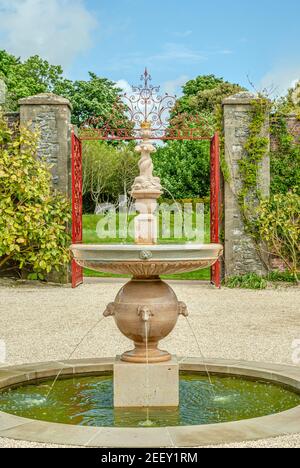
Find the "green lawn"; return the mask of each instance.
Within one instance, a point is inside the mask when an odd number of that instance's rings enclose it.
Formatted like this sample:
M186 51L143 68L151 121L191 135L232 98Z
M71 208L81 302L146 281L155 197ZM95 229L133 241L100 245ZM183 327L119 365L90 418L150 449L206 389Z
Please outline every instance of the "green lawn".
M104 239L99 239L97 232L97 223L104 217L101 215L83 215L83 242L87 244L101 244L108 243L112 244L123 243L134 243L133 239L129 237L125 239L120 239L120 237L111 237ZM210 269L206 269L184 274L162 276L163 279L192 280L210 280ZM112 277L116 278L124 277L126 276L104 273L100 273L85 269L83 274L88 277ZM173 236L166 238L160 238L158 243L184 243L189 239L178 239ZM209 244L209 235L210 225L209 214L205 216L205 242ZM174 220L174 216L171 215L171 233L173 232ZM117 215L117 229L119 226L119 218ZM135 218L132 215L129 220ZM160 220L160 226L161 224L161 218Z

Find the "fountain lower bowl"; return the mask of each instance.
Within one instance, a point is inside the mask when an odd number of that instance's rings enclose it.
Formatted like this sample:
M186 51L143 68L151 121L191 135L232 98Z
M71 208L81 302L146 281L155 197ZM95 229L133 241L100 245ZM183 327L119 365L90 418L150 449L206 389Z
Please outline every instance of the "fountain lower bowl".
M223 247L218 244L190 244L146 245L127 244L113 245L98 244L94 245L76 244L71 246L74 258L79 265L99 272L130 275L143 278L180 273L185 273L197 270L212 267L223 253Z
M266 411L259 411L254 419L245 419L231 418L231 422L224 422L224 412L219 423L208 424L207 419L201 423L201 414L196 415L194 410L188 417L189 411L184 410L188 419L180 426L180 414L173 412L168 414L163 424L160 411L152 413L152 423L158 422L157 427L148 426L141 421L141 413L132 413L130 417L131 424L120 421L120 413L116 412L108 428L101 424L96 427L79 425L65 424L26 418L0 411L0 436L20 440L57 444L97 447L168 447L172 446L193 447L245 441L300 433L300 408L299 404L300 380L300 368L291 366L241 361L209 360L203 361L198 358L180 358L180 368L182 372L189 372L188 383L192 380L193 390L188 392L190 409L198 405L198 395L194 401L192 396L202 389L207 397L212 399L215 408L221 412L231 407L235 410L236 406L231 399L241 405L247 389L251 391L250 386L256 382L249 383L248 379L256 381L262 390L262 399L266 402L265 398L272 400L272 394L264 392L266 381L276 385L275 393L279 392L279 398L275 398L280 407L271 409L267 407ZM86 393L77 378L90 379L91 386L88 390L89 398L97 399L97 389L93 388L94 383L102 379L105 385L112 385L109 381L114 362L112 358L30 364L2 368L0 375L0 390L17 389L22 385L47 385L47 380L55 378L57 373L61 372L61 379L68 379L69 395L64 395L65 399L70 398L71 404L75 405L72 397L79 398L81 392ZM207 380L202 377L208 369L217 382L214 394L209 391ZM236 381L242 382L243 391L237 392L236 384L230 385L231 393L226 382L230 376L236 377ZM283 400L287 387L292 393L292 399L285 408ZM37 409L42 402L40 398L35 398L31 405ZM89 413L89 408L77 407L78 411ZM111 405L111 401L102 402L102 411L106 404ZM72 377L77 386L74 394ZM92 411L86 418L95 417ZM252 417L244 413L241 417ZM252 394L257 396L257 388ZM199 417L198 424L194 417ZM58 385L64 385L62 380ZM82 422L73 420L77 424Z

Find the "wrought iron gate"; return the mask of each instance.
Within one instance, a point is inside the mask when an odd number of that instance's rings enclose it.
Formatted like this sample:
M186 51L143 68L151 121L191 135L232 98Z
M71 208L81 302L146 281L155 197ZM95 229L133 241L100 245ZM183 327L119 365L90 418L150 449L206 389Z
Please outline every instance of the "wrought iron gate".
M101 118L90 117L82 126L80 132L80 139L72 132L72 189L73 223L72 229L73 243L82 243L82 150L81 141L86 140L123 141L140 140L140 129L135 126L149 120L153 125L151 129L152 134L151 139L163 141L176 140L182 141L187 140L205 140L211 142L210 159L210 235L212 243L220 243L220 207L221 203L219 134L214 134L208 122L202 117L188 116L185 123L185 116L183 115L183 120L176 125L170 125L163 118L165 111L171 110L177 98L167 95L159 95L159 87L150 85L151 77L146 69L141 78L143 85L133 87L134 96L124 95L125 105L120 101L116 102L115 108L111 112L118 114L125 110L129 116L128 122L134 124L124 126L124 122L113 126L110 120L104 124ZM73 260L72 267L72 286L76 287L83 282L83 271ZM211 282L217 287L221 287L221 266L220 261L211 268Z
M82 216L83 212L82 203L82 144L80 139L75 134L72 130L72 140L71 144L72 148L72 244L82 243ZM72 287L75 288L83 283L83 270L73 259L71 267L72 271Z

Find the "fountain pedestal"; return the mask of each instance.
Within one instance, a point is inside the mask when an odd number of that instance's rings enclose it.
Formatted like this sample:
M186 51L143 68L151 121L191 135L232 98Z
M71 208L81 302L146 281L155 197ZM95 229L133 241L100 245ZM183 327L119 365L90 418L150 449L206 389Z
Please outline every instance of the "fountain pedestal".
M176 357L173 356L170 361L153 364L136 364L124 362L118 357L114 365L114 407L119 408L158 407L177 407L179 404L179 365Z
M180 315L188 315L187 307L183 302L179 302L175 293L170 286L158 277L149 278L133 279L123 286L113 302L108 305L104 313L105 317L113 316L119 329L126 337L134 342L134 349L126 352L121 357L122 361L137 364L153 364L172 360L171 355L166 351L158 349L159 341L169 335L174 328Z

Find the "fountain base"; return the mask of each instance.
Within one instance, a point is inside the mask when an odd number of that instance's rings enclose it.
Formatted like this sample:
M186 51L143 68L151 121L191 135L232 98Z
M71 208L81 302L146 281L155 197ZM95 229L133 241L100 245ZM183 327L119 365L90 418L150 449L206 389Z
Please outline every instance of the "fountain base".
M144 345L145 344L135 343L135 349L123 353L121 359L126 362L131 363L138 363L136 364L142 363L144 364L148 362L150 364L163 362L170 361L172 358L171 354L165 351L158 349L158 343L153 343L149 344L148 355Z
M169 407L179 407L179 365L176 357L172 356L170 361L153 364L139 364L127 363L122 359L118 357L114 364L114 407L118 408Z

